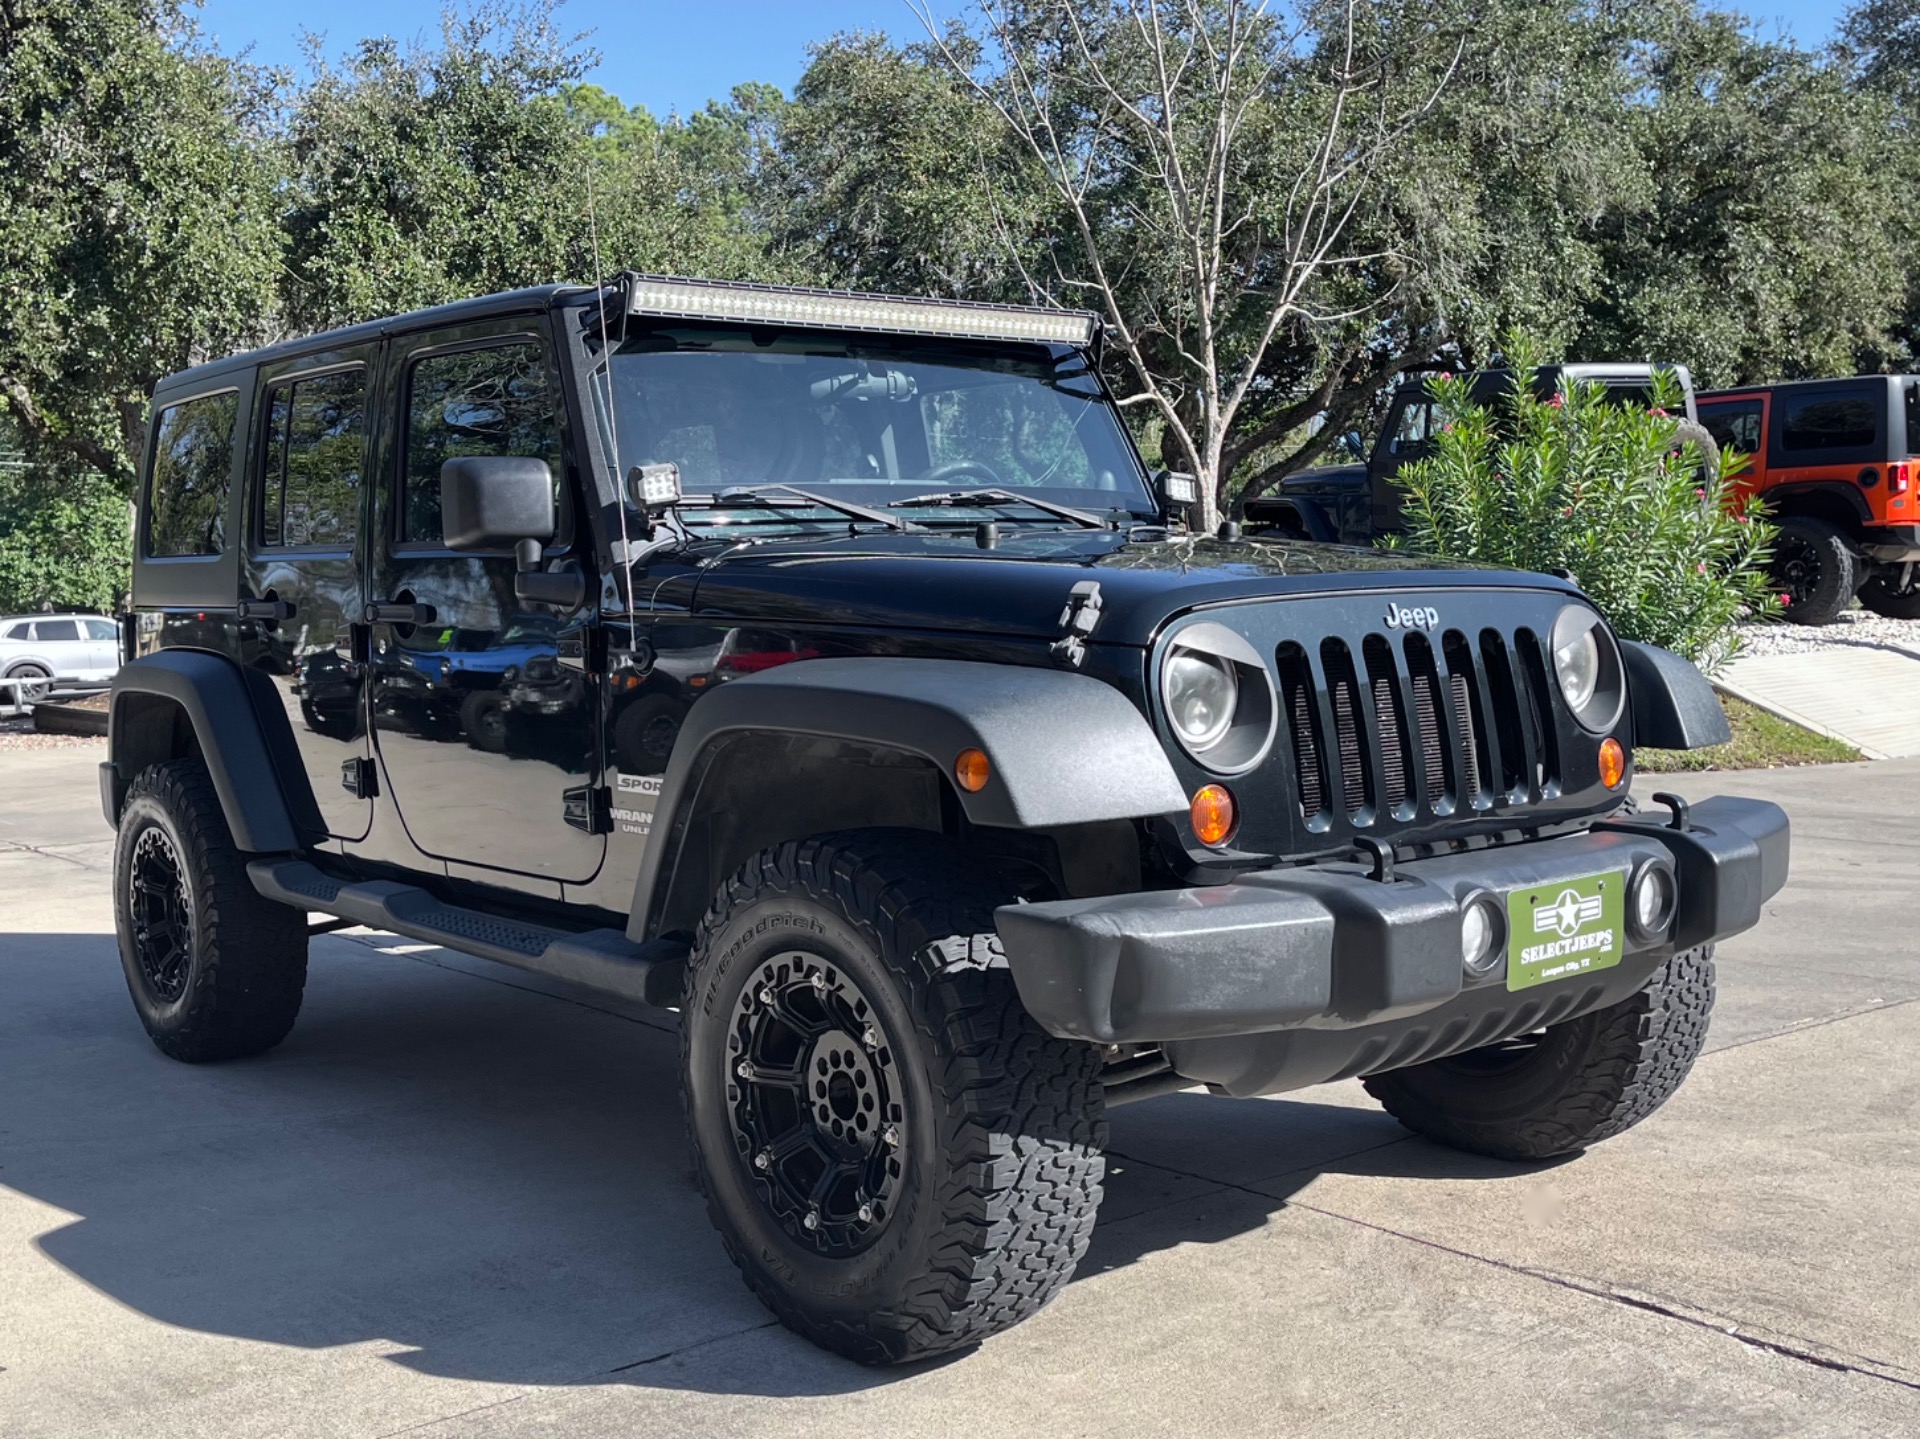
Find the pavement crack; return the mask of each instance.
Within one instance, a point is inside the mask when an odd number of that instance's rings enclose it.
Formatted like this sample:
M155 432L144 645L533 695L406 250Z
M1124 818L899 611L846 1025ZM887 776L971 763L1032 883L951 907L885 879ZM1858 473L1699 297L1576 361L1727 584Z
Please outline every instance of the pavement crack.
M666 1350L616 1367L605 1372L612 1374L624 1373L650 1366L701 1348L752 1333L779 1326L780 1320L771 1319L723 1334L712 1336Z
M1893 1366L1863 1355L1859 1364L1797 1344L1768 1338L1742 1329L1738 1322L1609 1286L1480 1254L1346 1214L1297 1201L1281 1201L1290 1206L1513 1274L1534 1279L1580 1294L1660 1316L1730 1338L1751 1348L1831 1371L1856 1375L1920 1393L1920 1382L1887 1372Z
M1730 1338L1750 1348L1831 1371L1855 1375L1919 1392L1920 1382L1890 1371L1903 1367L1867 1356L1854 1356L1858 1363L1802 1345L1770 1338L1743 1329L1737 1322L1701 1310L1572 1276L1483 1255L1422 1236L1242 1184L1107 1151L1110 1156L1237 1192L1283 1208L1292 1208L1371 1231L1457 1258L1669 1319ZM1275 1179L1325 1166L1311 1165L1284 1172ZM1363 1153L1406 1141L1398 1139L1359 1152ZM1171 1201L1158 1210L1182 1201Z
M1832 1014L1802 1020L1765 1033L1734 1041L1722 1046L1709 1049L1701 1056L1703 1060L1741 1048L1807 1032L1867 1015L1920 1002L1920 997L1911 996L1859 1006Z

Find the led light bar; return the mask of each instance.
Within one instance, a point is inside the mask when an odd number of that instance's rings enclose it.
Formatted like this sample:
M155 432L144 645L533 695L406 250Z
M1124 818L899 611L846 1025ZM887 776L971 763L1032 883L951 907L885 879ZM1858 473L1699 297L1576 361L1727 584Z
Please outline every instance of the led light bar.
M817 329L854 330L1087 346L1093 338L1098 318L1087 312L721 282L628 275L628 313L637 316L772 324Z

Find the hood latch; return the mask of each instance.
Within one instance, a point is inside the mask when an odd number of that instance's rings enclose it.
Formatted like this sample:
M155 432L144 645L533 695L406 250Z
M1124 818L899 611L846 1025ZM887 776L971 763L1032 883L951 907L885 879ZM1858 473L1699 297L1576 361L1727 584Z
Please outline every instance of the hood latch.
M1071 666L1078 668L1084 660L1085 642L1099 622L1102 604L1100 585L1097 581L1087 580L1074 584L1058 622L1063 634L1051 647L1051 653Z

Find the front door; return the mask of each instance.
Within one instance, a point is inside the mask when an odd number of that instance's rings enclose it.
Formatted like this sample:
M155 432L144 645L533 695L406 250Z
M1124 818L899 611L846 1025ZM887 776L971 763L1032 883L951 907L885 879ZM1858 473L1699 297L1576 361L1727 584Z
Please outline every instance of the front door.
M560 527L548 555L588 548L572 542L575 509L568 490L562 393L541 324L533 316L413 336L391 342L392 412L401 418L384 471L391 477L381 550L373 579L371 678L376 742L393 802L414 845L435 858L558 881L582 882L597 873L605 837L568 823L568 791L575 791L575 817L586 812L578 793L595 782L597 690L582 668L560 662L560 637L584 619L515 600L513 553L454 552L443 544L439 486L440 466L449 459L493 455L543 458L556 478Z
M356 841L369 832L372 808L363 771L369 754L360 654L366 635L355 627L364 606L361 565L370 413L370 351L305 358L294 367L266 372L254 413L256 433L250 438L242 584L254 617L240 619L243 660L271 676L288 719L320 812L334 838Z

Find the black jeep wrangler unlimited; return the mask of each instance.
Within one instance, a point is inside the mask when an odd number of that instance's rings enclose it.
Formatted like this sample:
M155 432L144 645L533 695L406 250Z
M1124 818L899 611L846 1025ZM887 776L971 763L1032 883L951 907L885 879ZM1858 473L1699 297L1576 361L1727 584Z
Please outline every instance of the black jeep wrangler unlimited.
M1317 465L1285 478L1278 492L1252 499L1245 507L1247 529L1258 534L1368 546L1381 537L1404 534L1404 491L1397 478L1403 468L1430 455L1444 418L1430 392L1428 376L1405 380L1392 391L1380 431L1369 450L1355 431L1340 437L1351 462ZM1566 384L1599 385L1612 403L1647 407L1654 403L1656 369L1668 375L1679 389L1683 409L1676 417L1675 446L1692 442L1707 476L1718 474L1720 445L1697 416L1691 374L1684 366L1658 367L1642 363L1588 363L1540 366L1528 374L1531 391L1544 401ZM1512 370L1485 370L1468 375L1469 398L1476 404L1493 408L1513 389Z
M752 1288L792 1328L862 1361L899 1361L968 1345L1035 1312L1071 1277L1101 1202L1106 1107L1184 1087L1251 1097L1354 1076L1410 1128L1478 1153L1529 1159L1572 1151L1639 1121L1672 1094L1700 1050L1714 996L1712 942L1752 925L1787 876L1787 819L1775 805L1728 797L1639 815L1626 800L1634 741L1684 747L1725 737L1715 699L1691 665L1613 637L1577 589L1551 577L1446 568L1316 545L1188 536L1142 463L1098 374L1098 324L1081 314L625 276L612 286L515 292L315 336L174 375L156 389L102 804L115 826L118 940L137 1014L163 1052L191 1063L262 1053L287 1036L301 1002L310 934L363 923L680 1013L689 1132L715 1225Z

